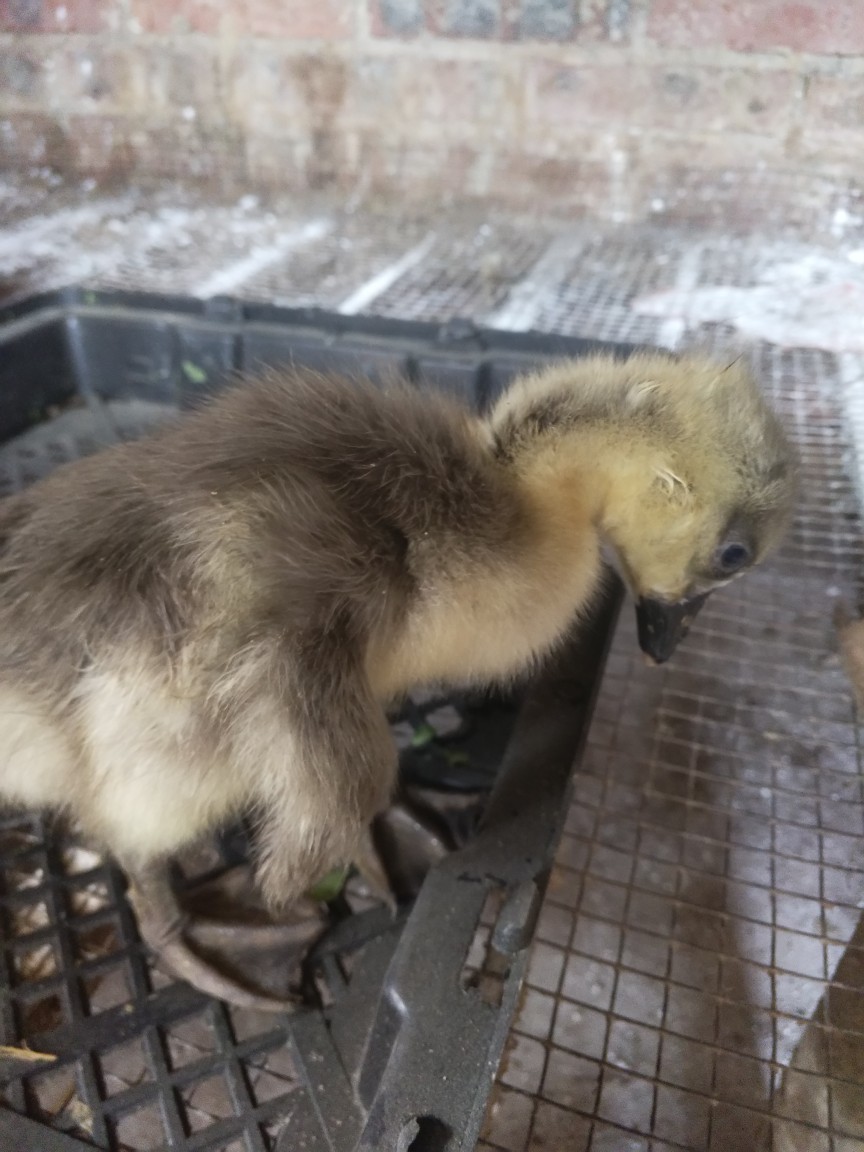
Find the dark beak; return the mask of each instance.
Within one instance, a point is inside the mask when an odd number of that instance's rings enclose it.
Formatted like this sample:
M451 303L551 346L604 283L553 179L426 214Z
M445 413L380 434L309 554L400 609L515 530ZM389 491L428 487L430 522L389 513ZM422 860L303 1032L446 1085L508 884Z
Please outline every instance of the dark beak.
M639 646L657 665L666 662L672 655L680 642L687 634L691 623L710 593L703 594L673 602L642 598L637 602L636 609Z

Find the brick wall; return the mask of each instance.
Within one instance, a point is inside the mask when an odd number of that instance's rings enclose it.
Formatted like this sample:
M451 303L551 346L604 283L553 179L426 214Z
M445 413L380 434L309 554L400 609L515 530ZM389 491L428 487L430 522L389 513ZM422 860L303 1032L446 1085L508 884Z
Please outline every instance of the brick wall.
M254 0L0 0L0 165L58 168L110 182L170 178L196 179L230 195L240 188L310 189L436 202L479 197L508 205L623 219L670 215L743 227L784 222L812 231L849 221L864 202L864 0Z

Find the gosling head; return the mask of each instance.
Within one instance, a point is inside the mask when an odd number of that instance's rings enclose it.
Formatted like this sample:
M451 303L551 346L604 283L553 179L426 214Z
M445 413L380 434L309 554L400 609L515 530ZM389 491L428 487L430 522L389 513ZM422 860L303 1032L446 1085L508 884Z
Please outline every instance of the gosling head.
M663 353L638 353L625 361L597 356L564 364L518 382L502 398L490 416L497 451L525 470L533 467L565 494L571 482L591 492L595 526L612 550L622 576L636 601L639 647L658 664L669 659L708 595L761 561L779 541L785 529L795 496L795 458L780 424L741 359L726 365L695 356L674 357Z

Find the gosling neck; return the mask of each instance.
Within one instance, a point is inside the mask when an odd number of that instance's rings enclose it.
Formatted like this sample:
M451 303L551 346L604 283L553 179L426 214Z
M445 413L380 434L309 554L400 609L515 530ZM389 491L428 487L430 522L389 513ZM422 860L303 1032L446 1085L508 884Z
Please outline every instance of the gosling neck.
M650 449L640 438L628 435L627 430L587 421L565 429L556 429L511 443L501 455L522 489L536 501L560 508L564 504L580 511L581 517L604 537L615 518L615 509L625 492L630 499L650 473Z

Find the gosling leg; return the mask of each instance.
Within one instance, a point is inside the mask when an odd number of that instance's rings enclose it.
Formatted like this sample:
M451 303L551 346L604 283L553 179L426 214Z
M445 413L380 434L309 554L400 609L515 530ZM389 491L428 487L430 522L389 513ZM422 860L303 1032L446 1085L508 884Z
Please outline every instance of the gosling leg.
M168 861L161 861L130 872L130 901L136 914L142 939L166 969L206 994L243 1008L279 1012L291 1011L298 1002L297 998L271 996L257 988L251 981L243 981L206 954L235 951L248 953L256 947L285 947L287 959L299 959L324 929L324 921L319 914L287 924L248 924L219 921L208 917L193 917L183 909L171 884Z

